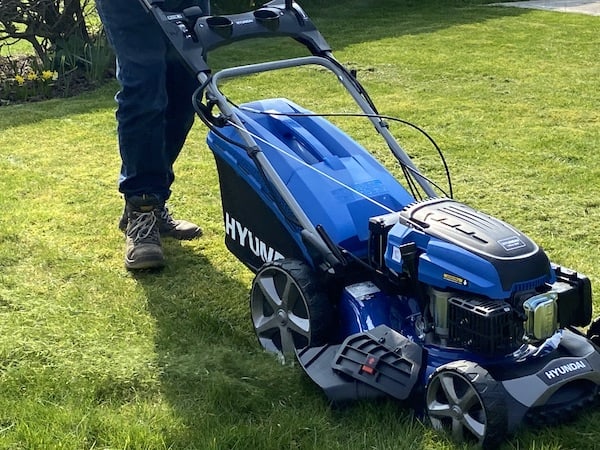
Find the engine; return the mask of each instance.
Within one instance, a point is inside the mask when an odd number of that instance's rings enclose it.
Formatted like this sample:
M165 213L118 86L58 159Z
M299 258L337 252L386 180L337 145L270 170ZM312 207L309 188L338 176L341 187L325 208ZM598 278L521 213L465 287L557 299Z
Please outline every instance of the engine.
M429 292L429 310L433 312L433 341L443 346L461 348L485 355L503 355L513 352L526 342L543 340L551 336L559 328L558 315L558 294L553 291L531 296L515 307L510 302L487 299L482 297L469 297L442 291L431 288Z
M424 321L423 334L429 342L447 347L463 348L486 356L505 355L516 350L524 343L541 341L553 335L559 328L588 325L592 317L591 284L587 277L551 263L543 250L533 241L510 225L453 200L439 198L411 204L398 213L371 218L370 223L370 263L379 270L388 274L389 278L410 291L420 300Z

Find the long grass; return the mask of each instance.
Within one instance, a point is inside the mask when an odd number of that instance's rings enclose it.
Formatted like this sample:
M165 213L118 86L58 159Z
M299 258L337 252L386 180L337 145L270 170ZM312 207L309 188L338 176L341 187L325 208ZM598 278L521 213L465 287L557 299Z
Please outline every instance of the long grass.
M253 275L231 256L224 247L218 180L212 157L204 142L206 129L198 122L177 165L171 208L176 215L201 223L205 236L193 242L164 241L168 265L162 272L131 274L122 267L123 237L116 227L123 204L115 186L119 161L116 149L113 96L115 83L73 99L0 107L0 448L21 449L467 449L435 433L396 401L362 402L334 409L298 366L281 366L256 343L249 318L248 293ZM411 2L354 0L343 2L313 2L306 8L334 49L339 60L355 69L382 113L398 116L423 126L442 147L452 172L455 198L514 224L540 243L557 263L580 270L591 278L595 292L600 288L600 199L600 64L597 55L600 20L596 17L493 7L470 2ZM297 74L272 74L228 83L225 87L232 99L241 101L283 94L320 113L345 109L337 90L314 71ZM590 409L575 422L547 429L525 427L506 442L505 449L598 449L600 413ZM292 52L277 45L252 46L244 44L215 54L215 66L257 58L286 57ZM391 124L408 151L443 184L443 174L431 148L413 131ZM343 121L357 139L381 153L368 124L358 121Z

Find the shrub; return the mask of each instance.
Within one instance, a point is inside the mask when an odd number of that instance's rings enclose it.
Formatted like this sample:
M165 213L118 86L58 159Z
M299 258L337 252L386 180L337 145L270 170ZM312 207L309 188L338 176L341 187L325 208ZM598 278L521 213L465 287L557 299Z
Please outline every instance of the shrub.
M0 58L0 99L4 102L37 100L57 96L67 96L82 89L86 89L105 80L113 65L114 58L101 28L95 30L92 24L98 24L93 5L92 0L1 0L0 5L0 46L9 46L9 51L4 51L5 56ZM34 51L34 55L25 55L18 53L14 56L10 56L10 45L24 41L28 42Z
M50 63L50 56L62 42L75 38L84 42L90 42L85 12L91 10L90 0L1 0L0 5L0 42L9 44L21 40L29 42L38 58L45 64Z

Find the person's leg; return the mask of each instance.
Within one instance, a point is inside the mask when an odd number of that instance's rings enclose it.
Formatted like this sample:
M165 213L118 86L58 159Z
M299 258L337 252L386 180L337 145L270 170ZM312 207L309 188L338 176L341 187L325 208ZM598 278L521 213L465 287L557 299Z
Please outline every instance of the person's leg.
M126 205L126 241L125 264L127 268L136 269L160 267L164 265L164 257L160 241L157 214L170 194L169 176L171 164L166 152L164 143L165 113L167 103L166 80L166 60L167 46L160 28L137 1L107 0L96 0L96 6L109 40L117 56L117 78L120 84L120 89L116 96L117 106L116 114L119 148L122 162L118 189L124 194Z
M200 83L187 68L173 49L171 48L168 54L166 79L167 95L168 101L165 116L165 150L170 163L169 170L169 185L175 180L173 165L179 155L191 128L194 122L195 112L192 103L192 95ZM161 210L160 231L162 235L185 240L194 239L202 234L202 230L196 224L183 220L174 219L166 207Z
M167 101L165 116L165 150L171 164L171 182L174 178L172 167L180 153L191 128L194 122L195 113L192 102L192 96L199 84L197 80L187 68L173 49L168 52L166 79Z
M162 31L151 15L136 1L108 0L96 0L96 6L110 42L117 56L117 78L120 84L120 89L116 96L119 149L122 162L118 189L124 194L126 205L120 225L126 233L126 266L131 269L159 267L165 264L159 234L162 230L176 237L189 239L200 234L200 228L188 222L173 220L164 204L170 195L170 188L173 181L173 159L166 145L167 133L167 113L169 98L167 78L169 45ZM183 132L186 136L191 124L188 118ZM177 144L180 150L185 138ZM191 105L191 98L186 102Z
M167 104L165 115L165 151L169 162L168 173L168 182L169 188L175 179L173 165L180 153L194 121L195 113L192 103L192 94L198 86L198 82L179 59L172 49L168 55L166 76ZM201 236L203 230L197 225L188 221L173 218L166 206L159 211L159 228L161 236L170 237L181 240L189 240ZM125 231L127 226L127 218L125 211L119 223L120 230Z
M159 26L137 1L105 0L97 0L96 5L110 42L117 56L117 78L121 87L116 96L119 149L122 161L119 189L126 197L151 193L166 199L169 195L169 180L170 162L165 150L165 113L167 105L166 77L167 67L166 60L167 44Z

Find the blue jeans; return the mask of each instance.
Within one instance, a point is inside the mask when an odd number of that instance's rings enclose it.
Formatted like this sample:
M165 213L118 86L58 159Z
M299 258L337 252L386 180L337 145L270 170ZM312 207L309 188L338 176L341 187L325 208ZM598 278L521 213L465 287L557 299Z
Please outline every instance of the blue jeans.
M115 97L117 104L116 117L119 149L122 161L119 182L119 190L126 198L144 194L153 194L165 201L170 197L170 188L174 180L173 165L181 150L194 120L194 111L191 100L192 94L198 83L177 56L151 14L146 12L138 0L96 0L96 6L109 41L117 56L117 78L121 87Z

